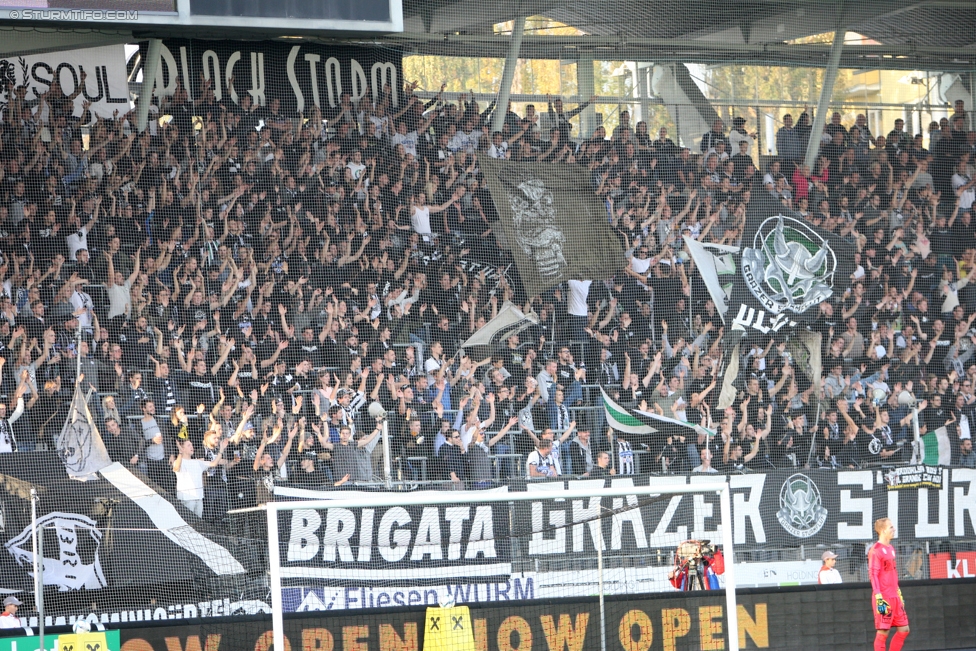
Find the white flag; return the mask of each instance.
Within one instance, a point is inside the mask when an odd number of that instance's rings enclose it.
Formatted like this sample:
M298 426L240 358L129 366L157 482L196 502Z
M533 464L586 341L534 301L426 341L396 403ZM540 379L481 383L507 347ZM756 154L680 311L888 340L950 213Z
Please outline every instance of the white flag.
M57 440L57 449L70 477L83 481L93 477L96 472L108 466L112 463L86 403L85 397L80 388L76 386L74 395L64 427Z
M506 301L496 316L464 342L461 347L468 356L476 360L481 360L491 356L508 338L523 331L527 328L538 323L538 317L532 312L524 314L514 305L510 302Z

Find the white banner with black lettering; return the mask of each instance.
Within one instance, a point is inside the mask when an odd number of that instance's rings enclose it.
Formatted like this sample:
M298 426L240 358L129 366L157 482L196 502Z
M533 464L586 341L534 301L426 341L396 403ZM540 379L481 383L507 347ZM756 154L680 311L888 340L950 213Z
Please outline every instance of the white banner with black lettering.
M81 91L74 100L74 117L81 117L84 103L91 102L91 110L100 117L109 118L117 111L120 116L126 114L131 108L127 83L125 45L115 45L0 59L0 80L4 86L0 91L0 103L5 105L9 98L9 85L27 87L25 98L32 110L40 113L39 117L42 121L47 122L47 108L41 106L40 99L51 87L53 80L59 80L63 93L70 97L80 87Z
M353 509L344 508L300 509L279 512L281 575L285 584L310 581L333 583L354 582L389 582L393 580L432 581L464 577L486 579L503 578L511 574L508 509L505 505L459 503L455 505L425 506L388 506Z

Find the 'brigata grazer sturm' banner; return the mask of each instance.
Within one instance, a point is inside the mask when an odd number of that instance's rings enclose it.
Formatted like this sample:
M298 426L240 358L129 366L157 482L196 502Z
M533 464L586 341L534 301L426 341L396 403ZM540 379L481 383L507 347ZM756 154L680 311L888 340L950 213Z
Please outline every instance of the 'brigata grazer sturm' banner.
M722 541L718 495L705 494L602 498L597 495L605 480L573 480L526 486L528 491L539 491L538 500L504 503L417 507L388 507L364 509L329 508L280 512L282 575L286 585L335 585L413 579L470 581L475 578L504 573L509 563L516 572L523 561L566 560L595 554L597 542L603 541L605 556L645 555L659 549L669 549L689 538ZM874 520L889 516L895 523L899 541L961 539L976 536L976 470L942 468L943 490L911 489L890 492L882 470L832 471L825 470L783 471L728 476L686 477L622 477L608 480L611 486L658 485L704 481L729 481L732 491L734 544L748 548L872 541ZM594 491L593 498L561 500L549 489L561 487ZM494 532L494 540L488 541L489 526Z
M366 97L379 97L386 86L391 90L393 107L401 108L400 91L403 82L401 53L391 48L370 48L281 43L268 41L245 42L168 39L163 42L156 88L156 96L172 96L179 82L188 92L191 100L200 97L202 83L210 83L216 102L239 104L242 96L250 95L255 106L267 106L274 99L280 100L280 113L286 117L296 117L300 112L308 116L315 105L325 113L338 106L344 93L350 94L354 103Z
M785 471L709 477L618 477L608 480L571 480L512 486L533 495L527 502L477 502L486 493L458 491L451 505L316 508L279 512L281 571L291 610L433 604L445 593L467 602L540 599L568 593L591 594L594 577L576 570L570 580L565 575L579 559L592 558L601 539L606 559L616 557L603 578L616 595L670 591L665 579L652 571L640 576L619 557L656 558L655 569L663 569L677 543L690 538L722 540L717 494L599 497L602 487L726 481L731 485L733 538L737 550L869 542L873 537L873 522L882 516L894 519L899 542L971 540L976 534L976 469L940 468L942 489L906 488L891 491L884 470L826 471ZM121 614L120 621L176 616L165 595L191 597L178 611L184 617L267 610L266 564L254 562L266 551L264 513L251 526L218 533L210 530L179 504L162 499L142 477L115 464L99 471L96 479L82 483L69 480L56 453L0 456L0 589L25 593L31 592L30 488L39 492L38 517L47 534L44 546L44 582L59 599L74 599L80 611L96 601L102 613L114 608L135 611ZM356 498L355 491L304 491L287 499ZM582 499L558 500L558 490L583 489L593 495ZM176 581L211 586L203 592L175 590ZM251 575L257 579L253 593L245 590ZM611 575L616 566L626 567L626 576Z

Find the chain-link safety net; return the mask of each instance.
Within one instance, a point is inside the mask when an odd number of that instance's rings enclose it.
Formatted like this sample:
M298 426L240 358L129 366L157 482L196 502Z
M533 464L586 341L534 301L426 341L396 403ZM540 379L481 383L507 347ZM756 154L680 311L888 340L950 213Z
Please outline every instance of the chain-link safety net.
M388 494L390 508L337 512L282 511L279 541L303 559L284 583L285 612L594 596L597 560L585 505L549 501L541 522L527 505L492 503L481 525L505 541L501 572L465 563L479 506L395 506L405 495L729 483L738 587L816 583L829 562L846 582L865 580L876 519L892 518L902 580L960 577L976 562L971 432L976 403L976 264L972 39L976 8L915 6L903 1L844 8L841 3L405 2L402 33L342 34L141 29L128 44L11 55L0 61L0 592L24 601L17 614L35 627L40 582L46 624L69 625L79 616L120 628L132 622L254 616L222 631L267 649L271 600L267 502ZM623 515L597 516L608 543L602 592L624 597L677 590L668 580L680 542L717 539L718 497L668 494Z

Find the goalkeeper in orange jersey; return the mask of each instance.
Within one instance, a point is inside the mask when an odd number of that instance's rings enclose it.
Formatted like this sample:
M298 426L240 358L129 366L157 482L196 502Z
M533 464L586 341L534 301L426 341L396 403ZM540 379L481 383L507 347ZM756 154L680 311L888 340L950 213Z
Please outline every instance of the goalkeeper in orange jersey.
M872 588L876 635L874 645L874 651L885 651L887 638L891 630L895 630L890 647L890 651L901 651L909 632L909 623L904 603L899 586L895 550L890 543L895 534L895 527L890 519L882 518L875 522L874 527L879 539L872 547L868 554L869 575Z

